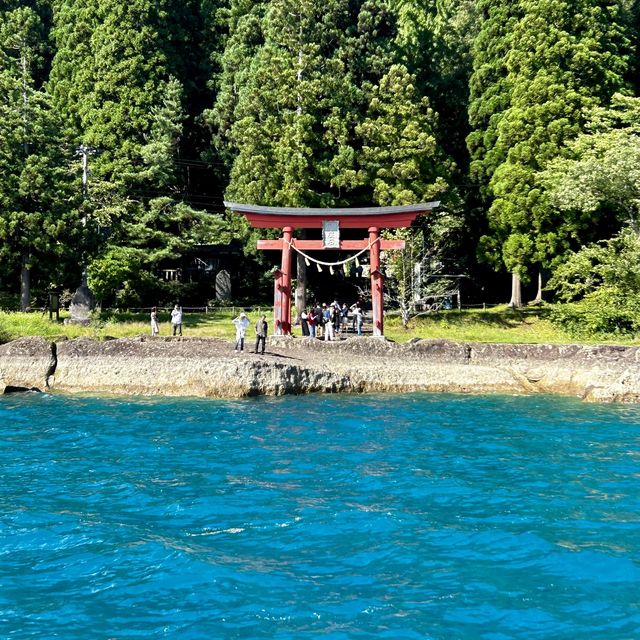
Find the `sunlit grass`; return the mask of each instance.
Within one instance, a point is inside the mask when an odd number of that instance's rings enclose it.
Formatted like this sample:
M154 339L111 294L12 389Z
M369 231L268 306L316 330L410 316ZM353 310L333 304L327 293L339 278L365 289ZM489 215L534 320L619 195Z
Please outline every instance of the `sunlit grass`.
M412 318L407 329L403 328L399 315L388 312L385 318L385 337L397 342L405 342L411 339L442 339L465 342L542 343L569 343L578 341L546 319L546 309L533 309L513 310L503 306L485 310L453 310L421 315ZM76 338L82 336L96 339L132 337L150 334L149 313L115 312L106 312L94 315L90 324L86 326L63 323L67 313L63 313L58 321L40 313L0 312L0 343L26 336L40 336L50 339ZM202 313L185 312L183 316L183 335L187 337L211 337L234 340L235 328L231 321L239 312L241 308L228 308ZM613 337L579 341L628 345L640 344L639 339ZM168 312L159 312L160 336L171 336L170 316ZM247 310L250 321L254 323L262 312L266 312L272 329L272 310L266 308ZM300 326L294 328L294 335L300 336ZM365 333L370 327L365 323Z
M94 313L89 325L65 324L64 320L69 316L63 311L58 322L55 318L49 320L48 314L35 313L7 312L0 311L0 343L26 336L40 336L50 339L71 339L81 337L87 337L96 339L134 337L151 334L149 313L112 312ZM235 336L235 328L231 321L233 317L239 313L240 308L214 311L209 313L183 313L183 335L193 337L213 337L231 339ZM169 312L159 312L160 336L170 336L172 332ZM248 311L250 319L258 318L259 310Z
M410 321L408 328L404 329L398 314L388 314L385 320L385 335L390 339L401 342L414 338L429 339L443 339L468 342L496 342L518 344L532 343L539 344L596 343L624 344L631 345L640 343L638 339L613 336L590 340L582 339L578 340L546 319L547 308L527 308L520 310L515 310L503 305L485 310L451 310L417 316Z

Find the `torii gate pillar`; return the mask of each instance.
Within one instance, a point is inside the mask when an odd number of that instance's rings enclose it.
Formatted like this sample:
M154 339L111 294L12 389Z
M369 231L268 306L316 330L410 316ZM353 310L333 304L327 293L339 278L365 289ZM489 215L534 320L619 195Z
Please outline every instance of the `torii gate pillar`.
M275 310L275 331L277 335L291 335L291 316L292 280L292 256L291 243L293 236L293 227L289 226L284 226L283 231L281 268L277 273L276 280L275 302L274 306Z
M383 336L384 282L384 277L380 270L380 250L379 229L376 227L369 227L370 263L371 290L372 304L373 328L373 337L379 337Z

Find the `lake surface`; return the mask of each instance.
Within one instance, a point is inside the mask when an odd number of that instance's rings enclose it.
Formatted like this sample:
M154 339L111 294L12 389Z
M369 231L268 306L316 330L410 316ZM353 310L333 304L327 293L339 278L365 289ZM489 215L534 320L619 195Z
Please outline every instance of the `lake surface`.
M640 406L586 405L570 399L539 397L416 395L392 396L309 396L233 401L70 398L30 394L0 398L0 638L127 639L131 638L222 639L232 638L333 639L632 639L640 637Z

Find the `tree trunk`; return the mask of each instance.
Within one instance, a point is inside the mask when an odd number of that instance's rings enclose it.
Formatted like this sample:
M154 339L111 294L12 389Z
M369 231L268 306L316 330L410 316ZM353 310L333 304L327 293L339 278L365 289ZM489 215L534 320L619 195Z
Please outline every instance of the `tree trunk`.
M21 311L27 311L30 305L30 269L29 262L30 256L28 252L24 252L22 256L21 281Z
M410 310L409 306L405 300L401 300L400 303L401 320L404 329L408 329L409 322L410 318Z
M535 299L530 303L534 305L539 305L543 303L542 296L542 286L543 284L542 273L540 270L538 273L538 286L537 293Z
M509 306L514 308L518 308L522 307L521 280L519 274L516 272L512 272L512 288L511 301L509 302Z
M295 296L295 305L298 319L300 318L302 313L306 308L306 303L307 269L304 257L301 254L297 253L297 278Z

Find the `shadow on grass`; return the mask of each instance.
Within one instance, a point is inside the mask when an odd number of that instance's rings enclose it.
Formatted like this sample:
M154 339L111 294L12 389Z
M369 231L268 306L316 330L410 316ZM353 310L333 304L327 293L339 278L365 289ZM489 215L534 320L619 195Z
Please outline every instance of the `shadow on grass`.
M481 326L502 329L515 329L524 324L530 324L548 317L549 310L543 307L529 307L518 309L505 307L497 310L442 310L434 312L425 312L412 317L409 322L409 326L414 325L445 324L452 327ZM389 314L389 319L393 319L395 323L401 324L399 314Z
M506 310L496 311L457 311L457 310L441 312L434 314L434 320L446 320L447 324L454 325L479 324L491 327L509 329L517 328L523 324L529 324L548 317L548 310L541 308L529 308L515 309L507 308Z

